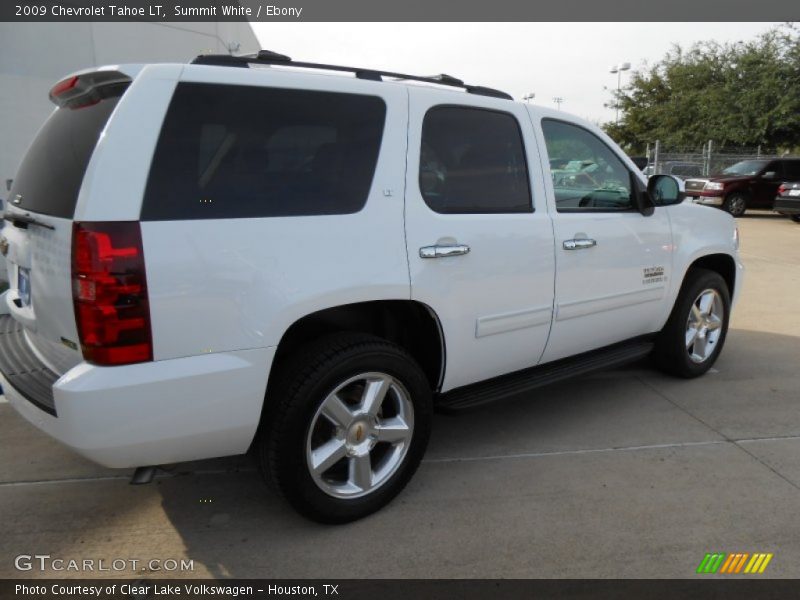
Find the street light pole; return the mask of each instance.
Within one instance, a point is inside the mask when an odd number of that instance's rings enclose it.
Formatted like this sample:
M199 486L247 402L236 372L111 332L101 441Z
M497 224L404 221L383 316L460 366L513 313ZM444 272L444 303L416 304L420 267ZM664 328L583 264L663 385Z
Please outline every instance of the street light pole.
M522 97L522 100L528 103L535 98L535 94L531 92Z
M621 75L623 71L630 70L631 66L629 62L624 62L610 68L610 74L617 74L618 78L617 91L617 96L615 99L615 123L618 124L619 120L619 96L621 89Z
M566 101L565 100L563 97L554 97L553 99L554 103L556 103L559 111L562 103Z

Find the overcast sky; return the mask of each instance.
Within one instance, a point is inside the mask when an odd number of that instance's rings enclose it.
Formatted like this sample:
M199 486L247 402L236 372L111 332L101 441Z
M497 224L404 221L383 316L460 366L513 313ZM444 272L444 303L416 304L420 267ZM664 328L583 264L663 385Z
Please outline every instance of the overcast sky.
M616 76L609 73L610 66L629 61L634 69L657 62L675 42L685 46L706 38L720 42L750 39L777 24L766 23L364 23L252 23L263 48L287 54L296 60L375 68L424 75L446 73L460 78L468 83L498 88L511 94L517 99L530 92L535 94L535 103L553 106L553 96L565 98L562 109L593 121L603 122L614 119L614 111L603 107L611 98L603 86L616 87ZM628 75L623 73L623 86Z

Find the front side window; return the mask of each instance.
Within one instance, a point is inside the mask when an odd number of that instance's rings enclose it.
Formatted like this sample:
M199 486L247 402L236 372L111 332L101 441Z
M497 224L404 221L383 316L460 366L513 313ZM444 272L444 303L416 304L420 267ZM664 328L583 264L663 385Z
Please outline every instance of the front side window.
M386 110L384 100L373 96L301 90L214 84L183 83L178 86L167 113L152 163L142 211L142 220L166 220L324 215L356 213L365 205L372 183L383 132Z
M620 158L598 137L584 128L557 120L546 119L541 122L550 161L551 171L558 212L618 211L633 210L635 206L631 188L631 174Z
M439 106L428 111L423 122L419 183L422 196L429 207L438 213L453 214L457 213L476 214L532 212L531 196L526 161L521 132L516 118L507 113L469 107Z

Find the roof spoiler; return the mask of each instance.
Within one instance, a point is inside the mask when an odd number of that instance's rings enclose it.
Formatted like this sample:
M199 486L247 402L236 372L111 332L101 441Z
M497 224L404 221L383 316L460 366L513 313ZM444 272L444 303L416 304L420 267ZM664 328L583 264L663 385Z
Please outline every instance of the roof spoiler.
M79 108L95 104L106 98L120 96L133 80L130 76L118 71L106 70L99 70L86 72L68 77L60 81L50 90L49 99L59 107Z

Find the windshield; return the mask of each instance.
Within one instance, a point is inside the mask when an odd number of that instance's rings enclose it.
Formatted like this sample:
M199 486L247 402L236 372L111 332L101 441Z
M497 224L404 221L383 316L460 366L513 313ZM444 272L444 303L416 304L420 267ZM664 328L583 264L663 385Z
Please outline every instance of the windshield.
M723 170L722 173L726 175L735 175L750 176L755 175L765 167L768 161L756 160L749 160L747 161L742 161L731 166Z

